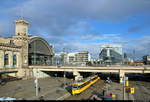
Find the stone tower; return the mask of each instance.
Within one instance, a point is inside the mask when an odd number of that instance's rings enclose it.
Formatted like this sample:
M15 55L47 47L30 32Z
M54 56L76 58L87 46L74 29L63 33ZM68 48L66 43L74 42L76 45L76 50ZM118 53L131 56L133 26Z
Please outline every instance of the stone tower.
M23 47L21 49L21 54L20 52L21 56L21 67L23 68L27 68L28 66L28 39L29 41L28 32L28 25L29 25L28 21L21 19L19 20L15 20L15 35L13 36L14 42L15 45Z

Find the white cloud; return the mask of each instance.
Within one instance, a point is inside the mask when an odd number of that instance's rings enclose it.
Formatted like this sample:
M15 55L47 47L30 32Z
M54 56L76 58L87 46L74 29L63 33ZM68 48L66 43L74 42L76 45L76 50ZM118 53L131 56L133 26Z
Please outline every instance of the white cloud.
M26 1L17 5L17 6L6 9L2 12L0 12L0 15L4 15L10 18L8 23L4 21L2 21L6 23L0 23L0 33L3 37L2 33L9 34L11 35L14 34L14 29L13 25L14 19L19 18L21 13L20 12L22 7L23 11L23 15L25 19L29 20L30 24L29 29L30 34L38 35L36 34L38 34L45 38L48 42L54 45L56 49L56 51L59 51L65 47L66 49L81 50L87 50L96 55L99 51L100 42L93 42L96 40L106 40L109 42L122 42L123 38L122 38L121 34L98 34L95 31L91 30L91 24L90 26L86 20L86 19L90 19L95 21L116 22L121 22L121 21L129 18L138 13L148 13L146 14L150 16L149 9L150 11L150 1L148 0L26 0ZM131 49L136 48L139 52L143 50L141 49L146 49L143 51L149 51L149 41L150 39L146 38L141 38L141 41L140 39L135 41L128 41L128 43L124 45L125 49L129 51L131 51ZM69 41L65 41L61 38L67 37L69 36L71 36L70 37ZM93 41L87 44L81 43L84 41ZM78 39L74 38L72 40L73 36L77 36ZM108 33L109 33L109 29L108 28ZM11 1L9 2L13 2L15 1ZM142 39L147 39L147 42L146 40Z
M133 58L133 50L135 50L135 58L138 59L142 59L142 56L146 54L150 54L150 36L145 36L136 40L123 41L121 42L120 40L119 44L122 44L123 48L123 52L126 52L128 56L128 57ZM55 48L57 48L54 50L60 51L62 51L63 48L66 48L66 51L89 51L92 55L93 57L98 58L100 52L98 51L100 51L100 47L101 43L97 42L86 43L82 43L82 40L77 41L79 40L78 39L71 41L72 40L68 41L70 40L66 41L60 43L62 44L59 43L55 44ZM113 42L114 44L116 40L113 40ZM61 47L61 50L60 49Z
M133 50L135 50L135 58L140 59L142 59L142 56L148 54L150 54L150 36L145 36L136 40L131 40L124 42L122 42L122 44L124 47L124 52L127 52L130 58L131 56L133 59Z
M88 19L100 21L108 21L106 22L113 21L117 22L116 21L120 22L120 20L126 19L131 16L132 16L137 13L144 12L148 12L150 9L150 1L148 0L99 0L54 0L26 0L28 1L24 2L17 6L13 8L6 9L4 14L5 14L14 18L16 18L20 17L21 13L20 12L22 7L23 15L26 19L30 20L32 27L31 31L34 33L33 31L40 29L44 30L48 33L52 35L56 35L61 36L68 35L68 31L72 30L72 26L74 26L79 23L84 19Z

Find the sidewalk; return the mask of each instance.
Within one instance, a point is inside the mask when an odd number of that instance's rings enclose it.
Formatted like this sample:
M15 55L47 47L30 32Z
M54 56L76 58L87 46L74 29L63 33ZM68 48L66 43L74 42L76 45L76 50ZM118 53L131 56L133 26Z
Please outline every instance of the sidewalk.
M134 100L134 98L132 94L130 92L128 96L127 92L125 95L125 100Z
M39 79L40 92L38 96L36 96L36 90L35 88L34 79L26 80L21 80L9 82L2 86L0 86L0 97L11 97L19 99L24 98L22 99L29 100L39 100L40 95L41 96L44 96L44 100L55 100L65 95L66 94L68 94L68 91L62 87L61 86L63 83L63 78L58 77L56 78L52 77L48 77L48 78ZM68 83L72 81L70 79L66 79L67 84Z
M35 96L28 99L31 100L39 100L40 96L42 96L43 96L44 100L63 100L64 98L69 96L71 94L65 89L61 88L58 88L51 90L42 94L41 92L39 95L39 96Z

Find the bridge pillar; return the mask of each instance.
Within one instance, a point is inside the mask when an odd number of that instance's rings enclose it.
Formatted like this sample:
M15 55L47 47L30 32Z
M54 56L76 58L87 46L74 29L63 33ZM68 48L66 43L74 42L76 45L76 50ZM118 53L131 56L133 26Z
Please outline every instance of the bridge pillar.
M120 69L119 75L120 79L120 83L123 83L123 78L125 74L125 72L121 70Z
M22 68L19 68L18 70L17 77L21 78L25 78L26 74L26 70Z
M73 74L75 77L76 82L80 76L81 77L80 73L77 71L73 71Z

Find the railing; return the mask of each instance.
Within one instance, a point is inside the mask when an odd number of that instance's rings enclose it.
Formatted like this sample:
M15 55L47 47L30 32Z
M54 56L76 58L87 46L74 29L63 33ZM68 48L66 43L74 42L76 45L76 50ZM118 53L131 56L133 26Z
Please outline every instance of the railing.
M43 64L45 65L28 65L31 66L42 66L40 67L45 66L51 66L64 67L150 67L150 65L138 65L140 66L130 65L123 64L115 65L108 65L102 64L88 65L70 65L72 64L59 65L53 64L49 65Z

